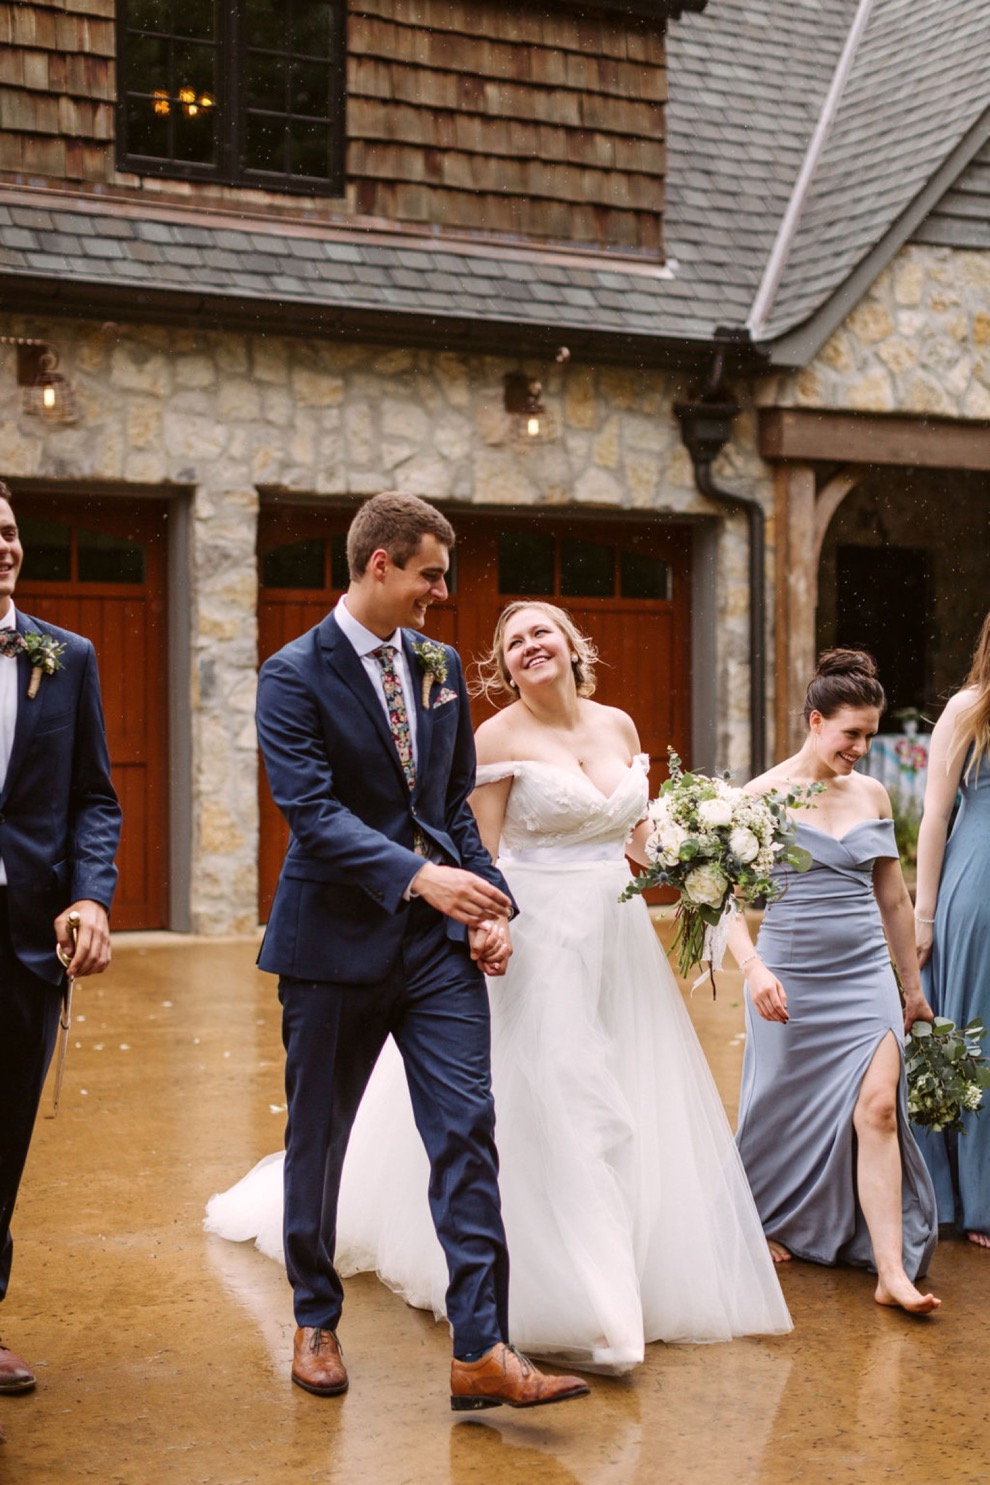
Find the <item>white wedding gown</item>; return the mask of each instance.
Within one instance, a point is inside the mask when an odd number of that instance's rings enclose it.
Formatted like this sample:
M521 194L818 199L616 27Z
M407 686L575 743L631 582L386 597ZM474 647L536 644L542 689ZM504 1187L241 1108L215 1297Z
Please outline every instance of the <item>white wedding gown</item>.
M514 953L506 977L489 982L492 1017L492 1062L503 1209L510 1254L510 1334L522 1351L594 1370L623 1372L643 1360L645 1341L710 1342L747 1334L787 1332L791 1322L717 1090L642 900L617 901L629 875L622 848L646 810L648 759L640 755L608 799L583 776L539 761L480 768L479 784L513 775L499 860L521 911L512 926ZM410 1303L443 1316L447 1274L427 1205L428 1166L414 1124L400 1056L389 1039L374 1072L353 1130L342 1179L336 1263L342 1275L371 1269ZM264 1253L281 1258L281 1154L266 1158L229 1191L210 1200L206 1226L226 1238L255 1240Z

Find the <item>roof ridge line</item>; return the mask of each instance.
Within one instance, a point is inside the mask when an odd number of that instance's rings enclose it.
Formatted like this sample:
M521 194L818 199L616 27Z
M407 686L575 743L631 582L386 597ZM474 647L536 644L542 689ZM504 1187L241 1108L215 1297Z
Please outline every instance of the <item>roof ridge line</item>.
M769 256L746 323L752 339L757 339L766 328L816 171L833 125L861 42L872 14L875 0L858 0L858 7L835 71Z

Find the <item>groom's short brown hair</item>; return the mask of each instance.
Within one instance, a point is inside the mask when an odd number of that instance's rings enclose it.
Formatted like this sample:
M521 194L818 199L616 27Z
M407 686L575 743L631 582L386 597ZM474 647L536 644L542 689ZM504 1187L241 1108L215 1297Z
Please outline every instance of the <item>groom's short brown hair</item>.
M417 496L387 492L372 497L361 506L350 526L347 538L347 555L350 578L354 581L361 580L373 551L384 549L393 563L401 569L417 550L424 535L432 535L450 550L455 543L455 533L449 521L437 510Z

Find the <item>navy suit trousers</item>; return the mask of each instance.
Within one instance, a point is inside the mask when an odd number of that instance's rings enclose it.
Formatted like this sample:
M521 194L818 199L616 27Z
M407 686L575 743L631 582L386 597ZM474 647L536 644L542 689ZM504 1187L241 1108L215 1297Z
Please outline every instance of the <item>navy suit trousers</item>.
M0 1300L5 1295L9 1280L13 1248L10 1224L45 1080L56 1041L62 999L61 990L27 970L16 957L11 944L6 889L0 887Z
M418 899L411 904L399 960L387 978L372 985L280 977L288 1111L286 1139L284 1240L287 1271L293 1290L297 1325L337 1328L344 1290L333 1265L338 1195L344 1156L358 1106L386 1036L391 1033L403 1057L416 1122L431 1164L429 1198L433 1219L448 1265L447 1313L453 1330L455 1356L483 1350L508 1337L508 1258L500 1210L490 1073L490 1028L486 984L464 945L447 938L445 918Z

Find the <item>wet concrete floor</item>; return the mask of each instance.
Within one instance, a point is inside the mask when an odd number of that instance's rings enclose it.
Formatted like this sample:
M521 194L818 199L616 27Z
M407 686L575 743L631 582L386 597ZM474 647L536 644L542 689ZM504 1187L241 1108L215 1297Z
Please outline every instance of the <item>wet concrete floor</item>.
M353 1381L345 1398L321 1401L289 1385L292 1326L289 1292L281 1269L255 1251L202 1234L203 1202L280 1144L285 1113L275 981L253 969L254 941L208 941L160 935L120 936L113 966L104 979L81 983L59 1118L40 1120L16 1215L14 1271L0 1332L39 1374L36 1393L0 1400L0 1483L14 1485L91 1481L104 1485L252 1485L282 1480L387 1485L709 1485L784 1482L927 1485L990 1481L988 1410L990 1255L950 1237L939 1248L930 1279L944 1309L924 1321L875 1306L867 1274L790 1263L781 1275L797 1329L787 1337L701 1347L650 1346L646 1363L624 1380L594 1379L591 1398L533 1412L450 1413L447 1386L449 1343L445 1327L408 1307L368 1275L350 1281L341 1336ZM716 1004L699 988L689 1006L733 1117L741 1053L740 976L725 972Z

